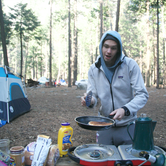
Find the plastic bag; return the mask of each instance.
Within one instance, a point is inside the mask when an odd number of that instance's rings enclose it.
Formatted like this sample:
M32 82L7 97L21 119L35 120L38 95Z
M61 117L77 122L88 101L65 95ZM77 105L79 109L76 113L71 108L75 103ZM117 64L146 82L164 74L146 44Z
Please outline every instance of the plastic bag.
M56 164L60 156L58 145L51 145L49 152L47 161L46 166L56 166Z
M0 119L0 127L1 127L6 124L6 121Z

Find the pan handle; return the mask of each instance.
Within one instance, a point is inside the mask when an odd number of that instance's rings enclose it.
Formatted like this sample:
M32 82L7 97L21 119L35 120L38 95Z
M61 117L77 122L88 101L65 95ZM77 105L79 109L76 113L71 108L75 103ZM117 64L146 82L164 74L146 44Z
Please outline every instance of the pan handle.
M113 118L115 115L116 114L112 115L109 115L108 118L113 119Z
M110 115L107 117L114 121L114 125L112 126L116 126L116 123L114 119L112 118L116 115L114 114L112 115Z
M71 152L73 152L74 151L76 147L70 147L68 151L68 154L69 158L78 163L80 163L80 159L77 157L71 154Z

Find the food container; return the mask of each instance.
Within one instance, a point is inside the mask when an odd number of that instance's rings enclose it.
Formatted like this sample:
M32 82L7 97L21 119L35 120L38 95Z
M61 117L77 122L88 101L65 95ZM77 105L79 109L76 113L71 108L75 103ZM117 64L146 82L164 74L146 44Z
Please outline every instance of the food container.
M9 139L0 139L0 150L8 154L10 154L9 147L10 142Z
M73 134L73 129L70 125L70 123L66 122L67 123L63 123L62 122L61 127L58 132L58 146L60 154L60 157L62 157L66 155L67 155L68 151L69 148L73 146L73 143L71 139Z
M23 146L22 146L15 146L11 148L10 151L11 165L12 166L16 166L14 165L19 166L24 166L25 164L24 148Z

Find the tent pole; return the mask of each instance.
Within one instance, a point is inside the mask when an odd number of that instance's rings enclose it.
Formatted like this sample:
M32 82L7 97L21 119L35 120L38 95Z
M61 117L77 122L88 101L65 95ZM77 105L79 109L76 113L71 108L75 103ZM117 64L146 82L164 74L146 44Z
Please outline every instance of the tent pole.
M8 78L9 77L6 77L7 85L6 83L7 87L7 122L9 123L10 122L9 113L9 89L8 82ZM5 65L5 70L6 76L7 76L8 72L7 67Z

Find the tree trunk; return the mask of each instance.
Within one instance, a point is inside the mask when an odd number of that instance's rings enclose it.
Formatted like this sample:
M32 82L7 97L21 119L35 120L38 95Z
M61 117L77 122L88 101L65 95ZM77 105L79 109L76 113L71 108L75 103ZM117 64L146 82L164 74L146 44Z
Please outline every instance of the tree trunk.
M77 57L78 57L77 53L78 55L77 50L77 38L78 34L77 27L77 0L75 0L75 12L74 27L74 45L75 49L74 56L74 61L73 76L74 76L73 81L73 85L75 85L75 81L77 80Z
M103 34L103 0L100 0L100 40Z
M35 78L37 81L38 75L38 57L36 55L36 73Z
M43 62L43 58L41 57L40 64L41 64L40 67L40 77L44 76L43 75L42 72L43 74L43 67L42 66ZM42 50L43 46L43 43L41 46L41 56L43 55L43 48Z
M117 31L118 33L119 27L119 22L120 8L120 0L118 0L117 7L116 20L116 24L115 31Z
M166 38L164 38L163 41L163 86L165 89L166 79L166 70L165 72L166 68L165 65L166 65L165 61L165 57L166 53L165 55L166 51L166 48L165 50L166 46Z
M50 63L49 67L50 77L49 82L49 86L52 86L52 0L50 0L50 57L49 61Z
M90 23L90 27L91 27L89 38L90 36L90 42L89 46L90 54L90 63L93 64L93 49L92 36L92 25Z
M2 8L2 4L1 0L0 1L0 19L1 33L2 44L3 48L4 60L4 65L5 65L9 67L8 59L7 55L6 40L4 28L3 13Z
M29 46L27 41L27 51L26 55L27 53L25 60L26 58L25 63L25 71L24 76L25 82L26 84L26 78L27 66L27 62L28 52Z
M62 57L59 57L58 70L57 79L56 77L57 85L59 83L61 70L61 62L60 58Z
M32 72L33 70L32 74L33 72L32 79L36 78L35 77L35 64L34 60L35 62L34 58L35 57L32 58L33 62L32 60L33 65L32 63L33 67L33 68Z
M159 13L158 4L158 0L157 1L157 84L156 88L159 88L160 77L159 76Z
M43 62L43 58L41 58L41 62L40 73L40 77L44 76L43 75L43 65L42 67Z
M164 19L164 3L162 6L162 27L163 41L163 88L165 88L166 79L165 74L166 76L166 72L165 71L166 69L165 64L166 66L165 61L165 41L166 37L165 33L165 29L164 26L165 28Z
M68 17L69 21L68 22L68 42L69 46L68 55L68 87L71 87L71 36L70 21L71 21L70 14L70 0L68 0Z
M49 49L47 41L45 44L45 48L46 56L44 57L45 71L44 75L48 78L48 72L49 74L48 70L49 66L48 62L49 60L48 61L49 57Z
M142 73L143 70L142 69L143 64L142 61L142 50L140 50L140 61L139 65L141 73ZM141 44L140 43L140 45L141 45Z
M156 46L154 39L152 42L153 42L153 67L154 65L153 70L153 83L155 86L156 82L156 58L155 54L156 48L155 50ZM153 38L155 38L155 30L153 25ZM153 19L153 23L154 25L154 21Z
M22 29L20 32L20 43L21 51L21 55L20 68L20 75L22 78L22 73L23 59L23 50L22 37Z
M96 47L95 60L97 59L98 53L98 47Z
M149 2L150 4L149 0L147 2L147 52L146 67L146 73L145 78L146 86L149 87L150 85L150 70L149 72L150 66L150 44L149 40L150 36L149 27Z

